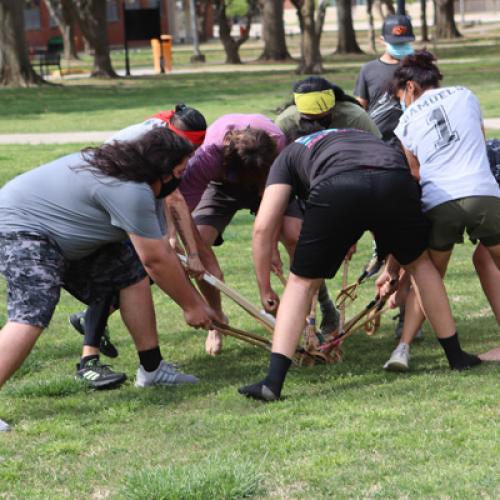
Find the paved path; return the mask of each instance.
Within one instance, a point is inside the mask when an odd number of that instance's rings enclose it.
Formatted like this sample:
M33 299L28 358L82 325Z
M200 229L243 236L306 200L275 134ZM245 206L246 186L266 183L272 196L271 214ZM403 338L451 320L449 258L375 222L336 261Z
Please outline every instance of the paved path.
M13 144L30 144L34 145L41 144L59 144L82 143L99 143L103 142L113 135L117 131L95 131L91 132L75 132L53 133L12 134L0 134L0 145ZM500 130L500 118L490 118L484 120L486 129L493 130Z
M52 133L34 133L12 134L6 134L0 135L0 144L30 144L34 145L39 144L59 144L82 143L99 143L103 142L113 135L116 131L95 131L93 132L74 132Z

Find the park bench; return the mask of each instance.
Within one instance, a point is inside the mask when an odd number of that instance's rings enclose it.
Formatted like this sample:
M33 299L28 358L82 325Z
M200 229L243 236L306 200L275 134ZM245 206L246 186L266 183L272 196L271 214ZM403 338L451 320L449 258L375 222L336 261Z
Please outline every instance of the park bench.
M48 74L50 66L57 66L62 77L61 65L60 63L61 57L59 52L50 50L39 49L35 49L32 55L32 61L33 65L37 64L39 68L39 73L41 77L44 77L44 74Z

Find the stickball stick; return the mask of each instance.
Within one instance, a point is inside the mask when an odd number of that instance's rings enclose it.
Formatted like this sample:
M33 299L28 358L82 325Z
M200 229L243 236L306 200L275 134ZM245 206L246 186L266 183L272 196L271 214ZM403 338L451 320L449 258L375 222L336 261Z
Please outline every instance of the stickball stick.
M240 294L220 280L206 271L203 275L202 279L223 293L235 302L257 320L271 333L273 333L275 325L275 319L261 311L256 307L253 304ZM185 255L177 254L179 259L185 267L187 264L187 259Z

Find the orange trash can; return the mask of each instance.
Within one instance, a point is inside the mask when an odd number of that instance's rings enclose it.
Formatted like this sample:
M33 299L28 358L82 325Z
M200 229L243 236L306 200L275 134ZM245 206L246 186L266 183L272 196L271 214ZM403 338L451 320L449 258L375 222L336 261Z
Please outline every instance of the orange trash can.
M154 38L150 40L152 50L153 58L154 71L158 74L162 72L162 68L161 59L162 58L161 51L161 44L159 39Z
M173 37L170 35L161 35L160 40L161 38L161 60L162 64L161 64L163 72L172 72L172 47Z

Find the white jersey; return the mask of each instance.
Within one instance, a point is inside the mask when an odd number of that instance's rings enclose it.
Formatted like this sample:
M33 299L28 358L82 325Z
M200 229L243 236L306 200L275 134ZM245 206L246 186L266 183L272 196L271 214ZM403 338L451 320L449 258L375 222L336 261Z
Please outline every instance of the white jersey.
M481 128L482 118L479 102L475 95L466 88L458 86L428 90L411 105L401 117L395 133L405 147L416 156L420 164L420 182L422 189L422 203L424 211L451 200L473 196L489 196L500 197L500 189L491 172L488 160L485 141Z
M168 124L165 121L158 118L151 118L141 123L132 125L115 133L114 135L107 139L107 143L114 141L125 141L123 142L138 140L141 136L157 127L164 127Z

